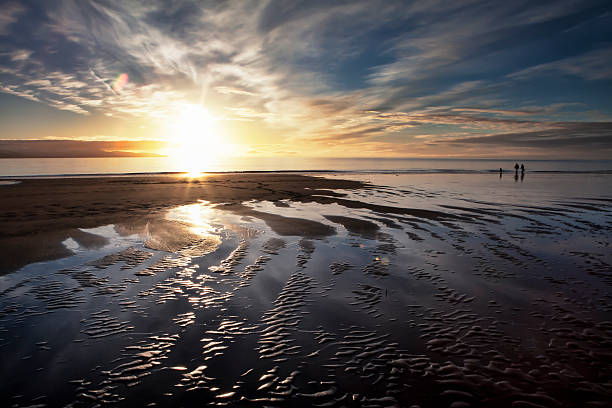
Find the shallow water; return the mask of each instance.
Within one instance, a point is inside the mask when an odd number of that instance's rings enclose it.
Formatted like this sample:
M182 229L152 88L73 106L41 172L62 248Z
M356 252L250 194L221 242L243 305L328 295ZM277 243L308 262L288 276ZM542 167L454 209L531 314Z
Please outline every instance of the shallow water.
M424 175L418 176L352 175L372 181L372 188L329 197L328 203L283 201L245 203L258 211L317 221L335 228L337 233L321 240L277 235L259 218L242 217L202 202L169 210L162 224L111 225L84 231L105 238L97 248L82 248L77 240L69 239L64 244L76 254L70 257L32 265L0 278L0 393L7 406L92 406L103 404L126 406L200 406L204 404L251 406L514 406L605 406L612 392L612 325L611 176L531 176L522 181L481 175ZM161 233L169 223L180 223L188 229L181 247L169 252L158 250L168 237Z
M268 171L283 171L332 170L342 172L391 172L396 171L414 173L496 172L502 167L507 174L513 172L515 161L506 159L458 159L352 158L256 157L235 157L233 158L217 158L207 163L198 163L205 172ZM171 157L103 157L99 158L36 158L0 159L0 177L83 174L100 174L104 175L134 173L185 172L192 170L190 163ZM577 172L612 173L612 160L526 160L520 162L525 164L528 172Z

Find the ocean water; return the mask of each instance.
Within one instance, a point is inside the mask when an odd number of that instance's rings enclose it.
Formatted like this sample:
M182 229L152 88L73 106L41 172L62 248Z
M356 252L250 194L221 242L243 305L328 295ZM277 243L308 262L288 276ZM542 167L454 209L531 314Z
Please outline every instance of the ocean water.
M497 173L501 167L506 172L512 173L516 160L506 159L425 159L307 158L286 157L264 158L234 158L205 163L188 163L174 158L164 157L160 158L144 157L142 158L40 158L0 159L0 177L71 175L187 172L196 167L203 172L268 171L327 171L350 172L393 172L416 173ZM612 160L589 161L585 160L526 160L517 162L525 164L527 172L594 173L612 173Z

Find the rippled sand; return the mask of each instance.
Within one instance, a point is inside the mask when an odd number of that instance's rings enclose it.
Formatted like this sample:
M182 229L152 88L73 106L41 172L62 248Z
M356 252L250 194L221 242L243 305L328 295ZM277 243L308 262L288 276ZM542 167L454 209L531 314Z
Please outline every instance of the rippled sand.
M612 396L612 250L612 200L607 192L574 195L517 190L510 184L493 194L484 185L461 189L448 182L432 185L405 178L354 176L360 182L310 194L194 202L162 210L154 217L141 214L106 226L82 228L60 238L67 257L31 264L0 278L0 395L6 406L263 406L542 407L608 406Z

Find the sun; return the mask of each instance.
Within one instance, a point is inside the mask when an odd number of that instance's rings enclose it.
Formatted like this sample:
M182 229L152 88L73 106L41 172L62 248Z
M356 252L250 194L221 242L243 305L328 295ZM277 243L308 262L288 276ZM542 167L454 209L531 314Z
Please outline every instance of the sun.
M197 176L201 173L208 170L223 156L227 155L228 147L217 121L204 107L192 104L181 104L177 109L177 113L171 124L169 136L176 147L170 154L181 170L185 171L191 176Z

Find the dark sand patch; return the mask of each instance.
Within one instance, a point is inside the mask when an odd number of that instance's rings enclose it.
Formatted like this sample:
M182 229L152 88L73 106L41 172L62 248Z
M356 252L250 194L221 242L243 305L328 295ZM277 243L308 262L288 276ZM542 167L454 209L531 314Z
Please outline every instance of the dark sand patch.
M319 196L313 197L304 196L298 200L305 203L314 202L322 204L337 204L347 208L356 209L366 209L378 213L388 215L392 214L407 215L419 218L435 221L440 221L444 220L449 221L457 220L468 221L478 219L479 215L474 215L470 217L438 211L432 210L413 208L406 208L375 204L352 200L334 197L323 197Z
M104 237L94 234L86 232L76 228L71 229L61 229L49 231L38 231L25 235L7 238L0 238L0 245L2 249L3 255L0 259L0 274L4 272L8 272L30 263L58 259L69 256L75 253L66 247L62 242L71 238L82 247L88 249L97 249L107 244L108 240Z
M75 229L70 231L69 237L73 239L82 247L88 249L97 249L102 247L108 244L109 240L105 237L95 234L77 229Z
M333 227L319 222L301 218L287 217L275 214L255 210L240 204L232 204L221 207L224 210L230 211L240 215L253 217L263 220L276 234L284 236L299 236L307 238L323 238L328 236L335 235L336 231Z
M59 230L41 233L34 232L27 235L5 238L0 238L0 246L3 254L0 260L0 273L10 272L30 263L63 258L75 254L61 243L69 237L69 230Z
M325 218L331 221L342 225L351 233L359 235L364 238L371 239L375 239L378 231L379 231L379 226L372 222L360 219L349 217L342 216L324 215Z

